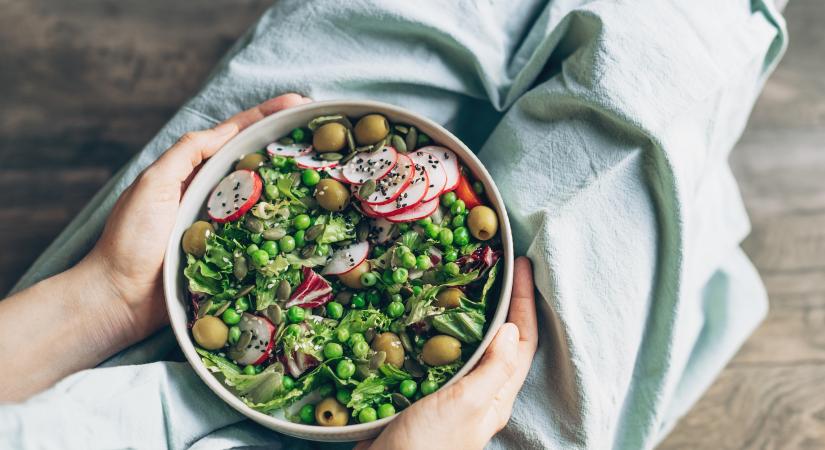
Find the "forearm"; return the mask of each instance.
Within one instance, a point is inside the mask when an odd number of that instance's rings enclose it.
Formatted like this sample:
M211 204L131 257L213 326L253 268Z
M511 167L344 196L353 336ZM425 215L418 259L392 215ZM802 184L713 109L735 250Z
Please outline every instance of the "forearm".
M109 286L100 265L84 260L73 268L43 281L0 302L0 357L3 361L4 370L0 371L0 402L21 400L51 385L71 373L94 366L131 342L131 316Z

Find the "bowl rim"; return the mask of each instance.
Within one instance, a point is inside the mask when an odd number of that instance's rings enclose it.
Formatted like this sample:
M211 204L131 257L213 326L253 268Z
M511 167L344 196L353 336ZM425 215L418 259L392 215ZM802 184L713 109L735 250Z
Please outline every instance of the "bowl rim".
M247 127L225 144L216 154L243 141L246 136L255 134L284 118L316 110L326 111L340 109L342 114L351 109L363 109L399 118L423 130L431 129L446 137L437 143L457 153L461 161L485 187L486 195L499 216L503 250L500 294L496 308L482 341L461 369L441 387L452 385L475 367L497 332L498 328L505 322L509 309L513 275L513 247L512 232L504 201L492 177L478 158L464 143L444 127L428 118L400 106L369 100L330 100L310 103L276 112ZM207 369L196 352L186 322L174 321L173 308L185 307L187 300L181 299L180 268L182 263L179 233L175 232L182 226L188 227L191 223L181 224L184 205L195 202L201 211L206 198L197 198L191 189L187 189L181 199L174 227L167 244L163 264L162 275L166 309L171 327L180 348L192 368L213 393L231 407L243 415L268 428L297 437L322 441L350 441L343 435L360 436L375 435L398 414L368 423L331 427L295 423L257 411L248 406ZM219 163L214 156L205 162L203 168ZM205 176L208 171L199 170L191 183ZM228 169L218 173L227 173Z

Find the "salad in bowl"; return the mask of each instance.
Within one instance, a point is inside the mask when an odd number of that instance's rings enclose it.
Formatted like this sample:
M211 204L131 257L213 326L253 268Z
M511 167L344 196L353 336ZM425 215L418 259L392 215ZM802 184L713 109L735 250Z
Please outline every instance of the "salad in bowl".
M199 218L180 234L181 261L179 265L187 298L186 318L187 334L201 363L223 387L250 409L298 424L321 427L357 426L389 418L450 381L478 353L500 301L502 267L505 263L500 216L483 186L453 150L439 144L412 123L392 121L384 114L374 112L357 116L333 112L314 117L256 151L243 154L210 191Z

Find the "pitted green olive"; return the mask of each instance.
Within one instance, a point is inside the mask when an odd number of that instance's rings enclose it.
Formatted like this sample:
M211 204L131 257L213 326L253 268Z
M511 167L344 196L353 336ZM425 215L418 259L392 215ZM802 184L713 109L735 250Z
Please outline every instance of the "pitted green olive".
M461 354L461 342L452 336L444 335L438 335L429 339L424 345L422 352L422 358L425 363L431 366L439 366L449 364L457 360Z
M369 145L374 144L385 138L389 132L389 123L385 117L379 114L370 114L361 118L356 124L354 128L354 132L356 140L359 145Z
M454 287L451 287L441 290L437 296L436 305L447 309L451 309L460 306L460 300L463 296L463 292L459 289Z
M363 289L364 287L361 281L361 275L370 271L370 266L369 261L365 260L359 264L359 265L345 273L338 275L340 281L345 285L353 289Z
M315 130L313 134L313 147L315 151L320 153L329 152L336 152L342 149L346 144L346 136L347 130L345 126L336 122L332 122L324 125Z
M264 155L259 153L250 153L241 158L238 162L235 167L236 170L256 170L260 167L264 165L268 158Z
M385 363L394 365L399 368L403 366L405 353L400 338L395 334L391 332L387 332L376 335L371 344L372 349L376 352L382 351L386 353Z
M219 318L212 316L204 316L196 321L192 328L192 332L194 339L198 345L207 350L216 350L222 348L227 342L229 330L226 324Z
M345 406L340 403L333 397L327 397L317 404L315 408L315 418L317 423L322 426L346 426L349 418L349 412Z
M496 213L490 208L486 206L480 205L473 208L467 216L467 225L471 233L476 239L484 241L493 237L496 233L498 229L498 219Z
M214 232L214 229L209 222L201 221L195 221L185 232L182 239L182 248L187 253L197 257L201 257L205 254L207 238Z
M327 178L322 180L317 184L315 192L315 198L321 207L329 211L341 211L346 208L349 203L350 197L350 191L340 182L331 178Z

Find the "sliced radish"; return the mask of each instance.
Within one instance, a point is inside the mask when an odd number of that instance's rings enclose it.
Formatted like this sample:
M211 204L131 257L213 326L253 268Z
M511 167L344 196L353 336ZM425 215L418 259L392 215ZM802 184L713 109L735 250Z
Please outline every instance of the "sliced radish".
M341 165L337 165L333 167L324 168L323 170L332 178L340 182L345 183L349 182L343 177Z
M428 201L439 196L443 192L447 182L447 173L444 168L444 164L440 158L426 151L419 150L408 155L415 163L423 166L427 173L429 183L426 195L421 201Z
M395 224L383 218L378 218L370 221L370 225L368 237L370 239L376 243L381 244L388 242L392 237L397 227Z
M353 202L352 204L354 208L358 210L365 216L372 218L379 218L382 217L371 209L370 205L362 202ZM353 186L354 189L352 191L354 195L357 190L357 187Z
M318 153L312 151L298 156L294 158L296 164L299 168L306 169L321 169L334 167L338 165L338 161L329 161L321 159Z
M437 198L429 201L421 203L414 208L404 211L399 214L387 216L384 218L387 220L394 223L409 222L419 220L430 216L439 206L439 199Z
M398 153L394 148L385 146L380 149L371 152L358 154L349 161L343 168L342 173L344 178L352 184L360 185L370 179L377 180L388 174L396 166Z
M269 356L273 349L273 336L277 328L266 318L247 313L244 313L238 325L242 333L248 332L252 337L244 347L237 346L241 343L246 341L242 340L230 347L227 354L231 358L240 365L246 365L250 364L255 365L263 363Z
M406 210L413 208L419 204L428 192L429 179L425 170L420 164L414 164L415 169L415 173L411 182L394 200L388 203L380 205L371 205L371 210L376 213L383 216L398 214Z
M212 220L219 223L233 221L243 216L259 199L262 189L262 182L260 178L255 172L241 169L233 172L222 179L212 192L207 203L207 213Z
M393 169L383 177L377 180L375 191L366 198L362 198L356 192L356 197L371 206L386 204L391 202L396 199L411 182L415 173L415 168L411 159L405 155L399 153L397 163Z
M453 190L457 187L459 179L459 162L457 156L450 150L444 147L438 146L428 146L420 149L417 151L425 151L433 154L439 158L443 163L443 167L446 173L447 180L443 192L448 192Z
M366 241L362 241L345 246L335 251L330 260L324 268L321 274L338 275L343 274L353 269L366 259L369 252L369 245Z
M267 151L270 155L274 156L295 157L304 154L309 153L312 149L311 145L298 143L292 144L281 144L277 142L274 142L266 146Z

